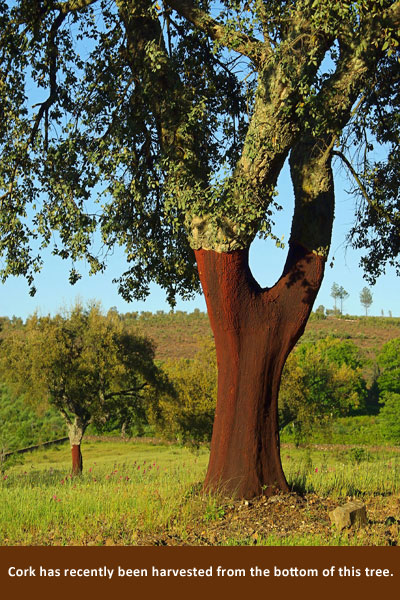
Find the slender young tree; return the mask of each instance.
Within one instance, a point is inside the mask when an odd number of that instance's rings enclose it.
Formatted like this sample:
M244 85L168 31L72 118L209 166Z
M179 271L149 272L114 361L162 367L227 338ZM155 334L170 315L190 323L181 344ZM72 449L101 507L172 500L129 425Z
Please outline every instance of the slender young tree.
M73 261L85 256L94 272L104 267L104 260L93 251L92 236L99 228L104 249L120 243L125 249L130 268L116 280L125 299L144 298L153 279L164 287L172 304L177 293L184 297L202 286L215 339L219 371L217 407L205 488L220 488L243 497L289 489L280 462L277 403L281 373L287 357L302 334L322 280L330 245L334 210L333 157L342 159L361 189L353 242L367 248L366 265L374 278L388 259L398 266L398 138L399 125L396 86L400 70L398 59L399 0L361 0L348 2L319 0L224 0L215 4L206 0L54 0L27 2L17 0L11 7L0 1L1 119L1 169L0 252L3 258L2 276L25 274L34 292L34 277L42 262L35 240L45 247L55 240L54 253ZM288 158L295 197L291 234L281 277L273 287L262 289L249 270L249 248L256 235L271 235L273 214L278 205L275 191L277 179ZM387 182L369 156L368 131L388 151L392 176ZM347 150L353 142L362 150L360 157L368 157L360 169L349 160ZM70 278L73 283L80 275L73 265ZM370 249L369 244L373 237L381 241Z
M334 282L331 289L331 295L334 301L334 313L337 314L337 301L340 297L340 286L336 283Z
M371 305L372 305L373 301L372 293L368 287L364 287L360 293L360 300L361 304L364 305L366 317L368 314L368 310Z
M340 286L339 290L340 308L340 313L343 314L343 302L349 297L349 293L342 287L344 286Z

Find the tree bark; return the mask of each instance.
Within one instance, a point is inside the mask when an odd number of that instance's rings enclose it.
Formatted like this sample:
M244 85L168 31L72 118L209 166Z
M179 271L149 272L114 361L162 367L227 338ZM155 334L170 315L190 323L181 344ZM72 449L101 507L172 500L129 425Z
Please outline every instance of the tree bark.
M68 434L71 448L72 466L72 475L76 476L81 474L83 470L83 462L81 450L81 442L85 431L87 427L88 423L84 421L79 417L75 415L73 422L67 422Z
M279 490L288 491L288 485L281 466L278 420L278 395L282 370L288 355L303 332L323 277L325 259L296 243L291 243L283 275L271 289L262 289L252 276L248 262L248 249L222 253L202 249L196 251L199 274L207 304L208 312L215 340L218 365L218 393L209 464L205 482L205 490L234 494L240 498L251 498L262 494L270 495Z
M72 475L76 476L81 474L83 470L83 462L81 450L81 445L79 444L73 444L75 445L71 445L72 467Z

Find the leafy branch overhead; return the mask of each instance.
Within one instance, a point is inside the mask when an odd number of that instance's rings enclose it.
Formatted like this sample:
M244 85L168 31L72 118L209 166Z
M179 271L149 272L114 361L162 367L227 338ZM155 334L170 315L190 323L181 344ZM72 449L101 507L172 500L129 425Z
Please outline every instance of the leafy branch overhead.
M364 0L349 2L252 0L245 2L225 0L217 4L204 0L82 0L8 3L0 0L0 204L0 231L1 277L23 274L34 292L34 276L41 268L44 247L71 263L71 283L81 277L75 263L85 257L93 274L105 267L108 253L116 244L124 247L129 268L115 280L125 299L146 297L152 280L164 287L172 304L177 294L186 297L199 287L193 250L201 248L224 252L248 247L256 235L272 235L273 216L278 207L275 182L289 155L296 203L291 239L324 256L329 246L333 212L331 160L335 153L344 157L361 187L355 223L351 232L354 245L365 248L364 265L373 280L389 261L399 269L398 108L400 1ZM375 163L372 152L381 146L388 156Z

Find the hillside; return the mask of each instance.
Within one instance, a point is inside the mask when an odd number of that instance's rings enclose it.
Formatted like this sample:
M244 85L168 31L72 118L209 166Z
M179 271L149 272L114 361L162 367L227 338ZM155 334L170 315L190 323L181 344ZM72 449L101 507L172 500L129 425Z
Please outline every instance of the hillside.
M207 315L199 311L188 313L180 311L173 313L165 313L161 311L155 314L151 313L129 313L124 317L130 320L135 320L140 331L153 339L156 345L156 355L159 360L164 360L168 358L191 358L196 354L201 340L212 334ZM306 341L314 341L330 335L342 339L350 339L361 349L367 358L374 359L376 352L389 340L400 336L400 319L384 317L356 317L346 316L335 318L318 319L312 314L300 343Z

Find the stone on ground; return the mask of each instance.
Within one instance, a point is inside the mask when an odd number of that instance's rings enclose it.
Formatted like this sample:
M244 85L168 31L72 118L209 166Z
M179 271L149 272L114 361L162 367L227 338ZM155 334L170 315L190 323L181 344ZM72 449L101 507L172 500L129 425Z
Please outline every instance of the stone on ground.
M355 500L356 501L351 501L342 506L338 507L329 513L332 524L335 524L336 528L340 531L346 528L355 527L363 527L368 523L365 504L363 502Z

